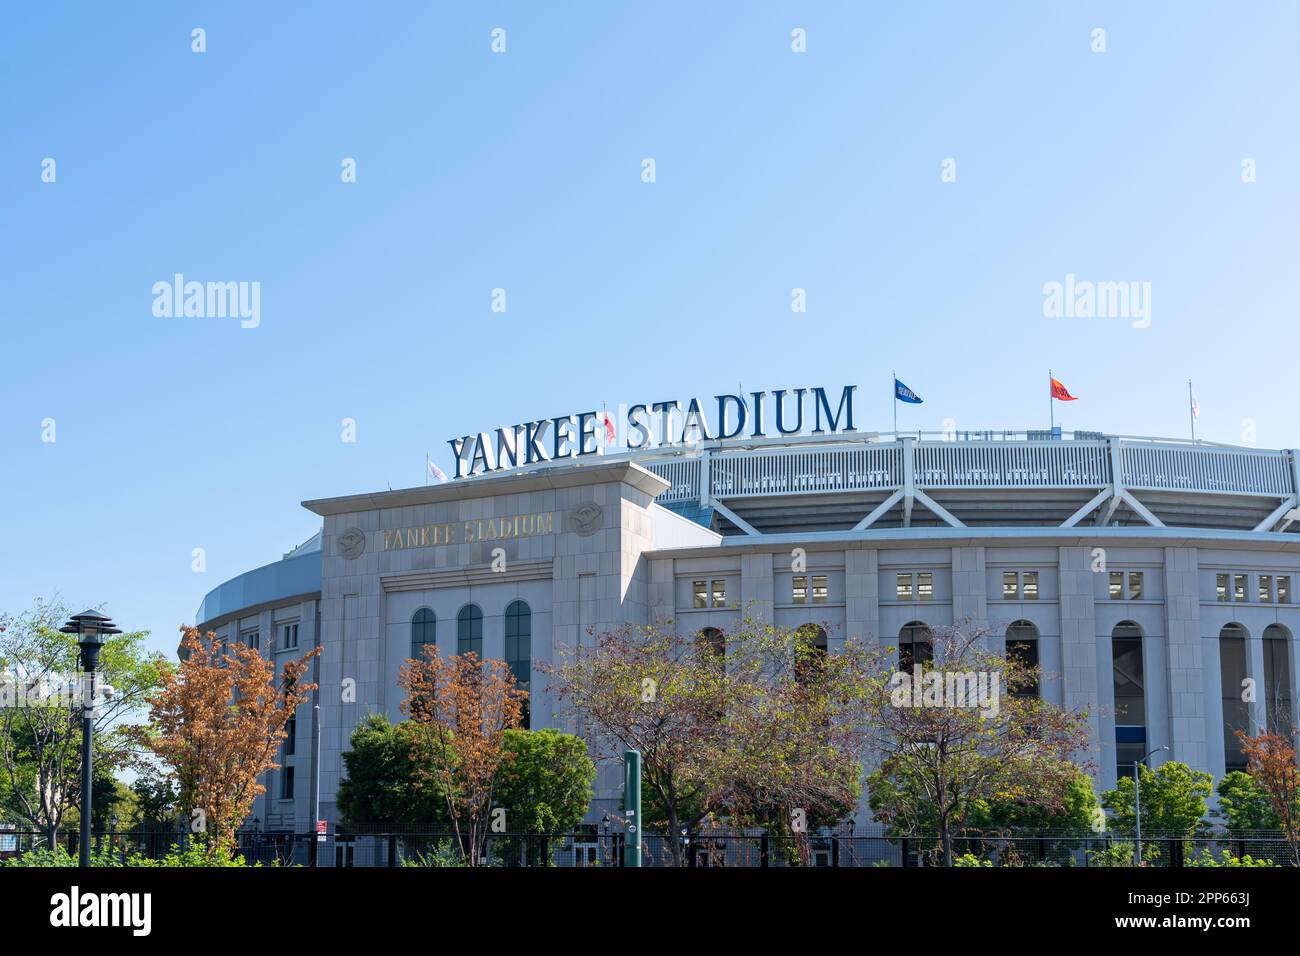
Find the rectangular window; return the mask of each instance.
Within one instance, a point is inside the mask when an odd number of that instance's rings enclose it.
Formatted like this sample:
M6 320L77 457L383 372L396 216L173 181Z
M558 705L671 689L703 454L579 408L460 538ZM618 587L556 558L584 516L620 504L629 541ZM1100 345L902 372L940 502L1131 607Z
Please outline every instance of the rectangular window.
M1225 602L1229 600L1229 576L1226 574L1216 574L1216 601Z
M290 717L285 725L286 737L284 741L283 750L285 756L290 756L295 754L296 750L296 717Z
M1290 598L1291 576L1277 576L1277 603L1284 604L1290 603Z
M725 579L716 579L712 581L712 605L715 607L726 607L726 584Z
M1006 600L1017 600L1019 592L1017 572L1013 571L1003 571L1003 598Z
M897 600L909 601L913 599L912 576L910 573L897 573Z
M1272 588L1272 576L1261 574L1258 579L1258 598L1261 603L1271 603L1273 599Z
M813 603L826 603L828 599L828 594L827 577L823 575L817 575L812 577L812 591Z
M1026 571L1023 575L1023 596L1024 600L1037 600L1039 596L1038 576L1038 572L1032 571Z
M282 768L281 775L280 799L292 799L294 796L294 768L290 766Z
M1247 597L1247 575L1233 575L1233 601L1246 601Z
M282 637L282 649L293 649L298 647L298 636L299 626L297 622L282 625L281 633Z
M1123 572L1109 572L1108 579L1108 591L1110 600L1123 600L1124 575Z
M1128 577L1128 600L1139 600L1143 598L1143 592L1144 576L1143 572L1129 572Z
M792 603L797 604L803 604L807 603L807 580L806 576L794 576L792 590Z
M922 572L917 574L917 599L923 601L930 601L933 597L933 576L931 572Z
M702 580L693 581L693 608L706 608L708 605L708 585L706 581Z
M256 629L241 633L241 643L245 644L248 648L255 650L260 650L260 631Z

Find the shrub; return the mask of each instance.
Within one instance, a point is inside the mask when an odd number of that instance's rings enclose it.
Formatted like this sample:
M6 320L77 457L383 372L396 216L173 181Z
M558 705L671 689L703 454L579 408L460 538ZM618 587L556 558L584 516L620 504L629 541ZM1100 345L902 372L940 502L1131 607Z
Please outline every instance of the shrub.
M1216 859L1209 849L1203 848L1198 856L1187 860L1186 865L1190 867L1233 867L1270 868L1278 866L1273 861L1265 859L1255 859L1248 855L1235 857L1227 850L1221 851L1220 856Z

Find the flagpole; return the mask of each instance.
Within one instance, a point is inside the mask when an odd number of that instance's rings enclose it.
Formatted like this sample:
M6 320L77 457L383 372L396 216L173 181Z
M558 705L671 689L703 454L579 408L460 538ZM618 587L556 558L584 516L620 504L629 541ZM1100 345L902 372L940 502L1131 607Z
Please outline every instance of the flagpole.
M1052 387L1052 382L1053 378L1052 371L1049 367L1049 422L1050 420L1049 436L1054 430L1054 399Z
M898 402L896 371L891 371L892 380L891 383L891 392L893 399L893 418L895 437L896 441L898 437L897 416L897 400Z
M1191 379L1189 378L1188 382L1189 398L1189 420L1190 424L1192 441L1195 442L1196 438L1195 433L1195 416L1194 405L1195 405Z
M426 452L426 465L424 479L424 483L426 487L429 482L429 474L430 470L429 465L429 457Z

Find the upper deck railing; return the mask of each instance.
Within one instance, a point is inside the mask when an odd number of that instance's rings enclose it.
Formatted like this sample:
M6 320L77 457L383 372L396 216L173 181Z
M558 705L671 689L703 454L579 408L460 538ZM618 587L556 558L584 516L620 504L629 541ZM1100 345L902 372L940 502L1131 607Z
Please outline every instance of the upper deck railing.
M1284 498L1297 494L1296 455L1291 450L1264 450L1211 443L1078 432L1051 439L1045 432L881 433L760 440L747 443L708 443L625 454L670 482L672 487L659 497L660 502L690 501L704 496L722 499L791 496L838 492L894 490L908 485L920 489L1100 489L1117 484L1132 489Z

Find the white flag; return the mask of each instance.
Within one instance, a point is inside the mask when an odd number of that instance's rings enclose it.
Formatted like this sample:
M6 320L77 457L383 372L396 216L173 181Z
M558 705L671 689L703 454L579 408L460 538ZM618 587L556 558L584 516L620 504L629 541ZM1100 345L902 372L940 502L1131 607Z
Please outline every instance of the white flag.
M444 483L448 480L446 475L432 459L428 459L429 472L429 476L440 483Z
M1192 392L1191 401L1191 413L1194 419L1199 418L1200 410L1199 405L1195 396Z

